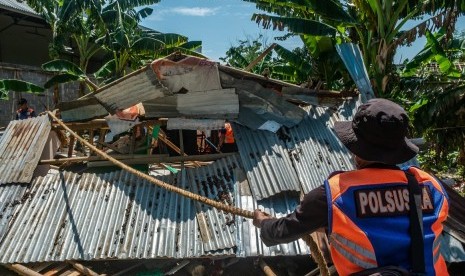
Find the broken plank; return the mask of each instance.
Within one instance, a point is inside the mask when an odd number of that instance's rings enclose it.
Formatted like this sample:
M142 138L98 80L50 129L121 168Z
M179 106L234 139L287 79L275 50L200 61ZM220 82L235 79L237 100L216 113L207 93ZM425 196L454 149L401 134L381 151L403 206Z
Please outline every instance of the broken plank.
M20 275L25 276L43 276L43 274L41 274L23 265L19 264L5 264L4 266Z

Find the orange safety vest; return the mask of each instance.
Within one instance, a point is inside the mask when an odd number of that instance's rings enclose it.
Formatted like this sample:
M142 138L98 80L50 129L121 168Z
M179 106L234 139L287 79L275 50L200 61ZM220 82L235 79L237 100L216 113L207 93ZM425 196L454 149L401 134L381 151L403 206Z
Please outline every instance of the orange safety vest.
M402 170L392 170L377 168L364 169L336 174L329 178L325 183L329 209L329 231L331 256L339 275L344 276L367 269L392 265L402 267L407 270L411 269L409 252L410 244L409 223L409 211L408 180ZM440 253L440 238L443 227L442 223L446 220L449 206L447 196L441 184L432 176L415 167L410 167L409 171L414 174L423 192L422 199L425 257L426 275L448 275L447 269L444 259Z
M231 144L235 143L235 141L232 128L230 123L225 123L225 127L226 131L225 135L225 139L224 143Z

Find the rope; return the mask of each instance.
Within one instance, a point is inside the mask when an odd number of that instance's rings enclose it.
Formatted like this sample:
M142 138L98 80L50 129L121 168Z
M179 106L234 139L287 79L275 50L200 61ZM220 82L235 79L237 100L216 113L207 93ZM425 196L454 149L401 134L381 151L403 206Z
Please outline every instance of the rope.
M246 218L253 219L254 215L252 211L245 210L234 206L230 206L213 200L169 184L139 171L110 156L106 153L100 150L83 138L81 137L73 131L61 121L51 112L47 111L50 117L54 120L73 136L91 150L114 164L124 170L165 189L193 200L198 201L213 207L235 215L241 216ZM316 243L310 235L305 235L301 238L306 242L310 249L312 258L313 258L320 268L321 275L326 276L330 276L329 271L321 251Z

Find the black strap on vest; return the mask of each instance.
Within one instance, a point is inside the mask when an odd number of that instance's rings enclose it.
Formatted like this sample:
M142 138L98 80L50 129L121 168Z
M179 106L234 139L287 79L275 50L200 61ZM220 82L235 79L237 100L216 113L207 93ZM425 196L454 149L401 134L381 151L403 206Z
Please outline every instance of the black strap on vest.
M422 204L422 192L417 180L413 174L408 171L404 171L406 176L408 180L409 196L409 205L410 225L409 230L411 239L410 254L412 265L412 271L414 274L421 275L425 273L424 241L423 229Z

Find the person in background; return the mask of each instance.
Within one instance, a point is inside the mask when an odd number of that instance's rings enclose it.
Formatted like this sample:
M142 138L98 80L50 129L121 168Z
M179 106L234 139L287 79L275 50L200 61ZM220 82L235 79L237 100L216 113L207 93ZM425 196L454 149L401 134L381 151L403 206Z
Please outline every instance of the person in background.
M218 150L224 153L232 152L236 152L238 151L234 136L232 127L230 123L226 122L224 126L219 132L219 139Z
M326 228L329 236L331 257L339 275L372 275L373 270L380 275L406 275L412 272L416 275L448 275L445 261L440 252L441 235L444 222L448 215L449 206L447 194L439 181L433 176L413 166L402 170L395 164L401 164L415 157L419 149L406 138L409 123L408 116L402 107L386 99L373 99L360 106L352 122L336 122L334 128L336 134L353 155L357 170L332 173L323 185L307 193L293 213L279 219L271 217L260 210L255 210L253 224L261 230L261 240L268 246L291 242L320 228ZM410 189L422 197L415 206L422 215L416 215L416 220L410 218L415 212L410 213ZM422 225L423 231L413 231L411 225ZM415 244L420 244L425 250L415 250ZM394 274L389 269L394 269L399 274Z
M16 120L20 120L27 119L34 117L36 117L36 114L34 110L28 106L28 103L26 99L22 98L18 101L18 105L19 109L16 112Z

